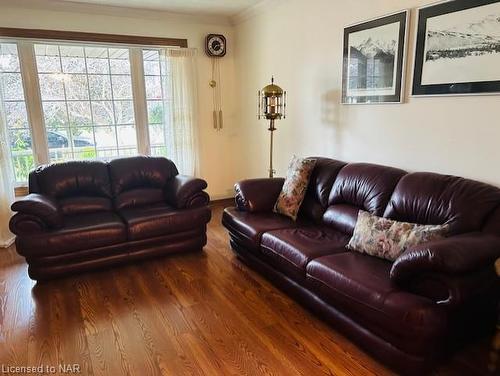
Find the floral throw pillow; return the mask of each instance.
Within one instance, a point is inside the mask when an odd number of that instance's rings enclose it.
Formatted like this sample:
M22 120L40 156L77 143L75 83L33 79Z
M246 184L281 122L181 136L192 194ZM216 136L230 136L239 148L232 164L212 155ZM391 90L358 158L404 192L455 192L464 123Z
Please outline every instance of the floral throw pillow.
M288 168L287 175L281 192L274 207L274 212L290 217L295 221L306 192L311 174L314 168L316 161L315 159L307 158L298 158L294 156Z
M347 247L352 250L393 261L408 248L423 243L444 238L448 232L450 226L446 225L421 225L404 222L399 222L376 216L364 211L359 211L358 218L353 235Z

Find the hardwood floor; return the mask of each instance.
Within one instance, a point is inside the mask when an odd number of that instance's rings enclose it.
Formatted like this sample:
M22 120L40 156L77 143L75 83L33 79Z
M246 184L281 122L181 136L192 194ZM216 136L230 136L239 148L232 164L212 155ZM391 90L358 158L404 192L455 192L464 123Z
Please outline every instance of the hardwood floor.
M0 250L0 366L53 366L52 374L63 374L58 365L78 364L83 375L164 375L202 374L215 375L392 375L390 371L359 349L347 339L276 289L262 277L245 266L234 256L229 247L227 234L220 224L222 205L216 205L208 232L209 242L203 253L184 254L39 284L28 279L25 261L16 254L14 249ZM495 374L489 370L491 338L466 348L436 372L441 375L476 375Z

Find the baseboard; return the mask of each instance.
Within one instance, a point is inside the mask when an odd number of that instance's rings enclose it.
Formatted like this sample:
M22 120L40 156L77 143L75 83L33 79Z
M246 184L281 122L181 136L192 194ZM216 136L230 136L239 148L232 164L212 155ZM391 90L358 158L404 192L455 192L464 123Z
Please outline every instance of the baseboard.
M222 206L226 207L230 206L234 206L234 197L230 197L228 198L212 199L209 205L212 206Z
M10 246L14 244L15 240L15 236L11 236L13 237L5 242L0 243L0 249L6 249L10 247Z
M231 193L221 194L214 195L210 194L211 201L217 201L230 199L234 199L235 195L233 191L229 192Z

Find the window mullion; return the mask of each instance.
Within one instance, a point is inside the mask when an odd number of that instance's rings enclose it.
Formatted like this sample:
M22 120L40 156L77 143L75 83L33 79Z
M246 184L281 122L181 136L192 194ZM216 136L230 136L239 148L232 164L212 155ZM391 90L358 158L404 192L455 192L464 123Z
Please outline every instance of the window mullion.
M71 151L71 155L73 159L75 158L73 137L69 116L68 93L66 75L65 77L62 61L61 50L60 46L57 46L58 49L59 63L62 76L63 91L64 95L64 100L66 112L66 117L65 115L66 121L64 125L66 129L68 142L68 147ZM63 151L63 159L67 159L66 158Z
M133 47L129 49L130 55L131 73L133 97L137 139L138 151L140 154L149 155L151 154L149 134L146 94L143 61L142 48Z
M36 64L36 60L34 48L34 43L27 41L18 41L18 50L20 63L20 67L24 88L26 105L27 109L32 138L32 146L36 165L49 163L49 154L47 138L44 120L43 108L41 98L40 88Z
M85 67L86 82L87 86L87 90L89 101L89 106L91 123L92 131L92 135L94 143L94 147L95 155L98 160L99 157L97 147L97 141L95 131L95 124L93 106L92 100L93 101L91 92L90 87L89 71L88 66L87 56L87 52L86 48L83 48L83 52Z

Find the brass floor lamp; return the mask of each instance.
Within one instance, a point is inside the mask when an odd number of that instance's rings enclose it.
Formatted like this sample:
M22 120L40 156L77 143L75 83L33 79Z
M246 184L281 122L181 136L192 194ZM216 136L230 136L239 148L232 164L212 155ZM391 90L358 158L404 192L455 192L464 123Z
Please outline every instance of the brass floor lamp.
M271 83L258 92L258 119L266 119L270 121L270 125L268 129L270 132L270 146L269 177L273 179L275 172L273 168L273 135L276 130L275 121L286 118L286 92L280 87L274 84L274 77L271 78Z

